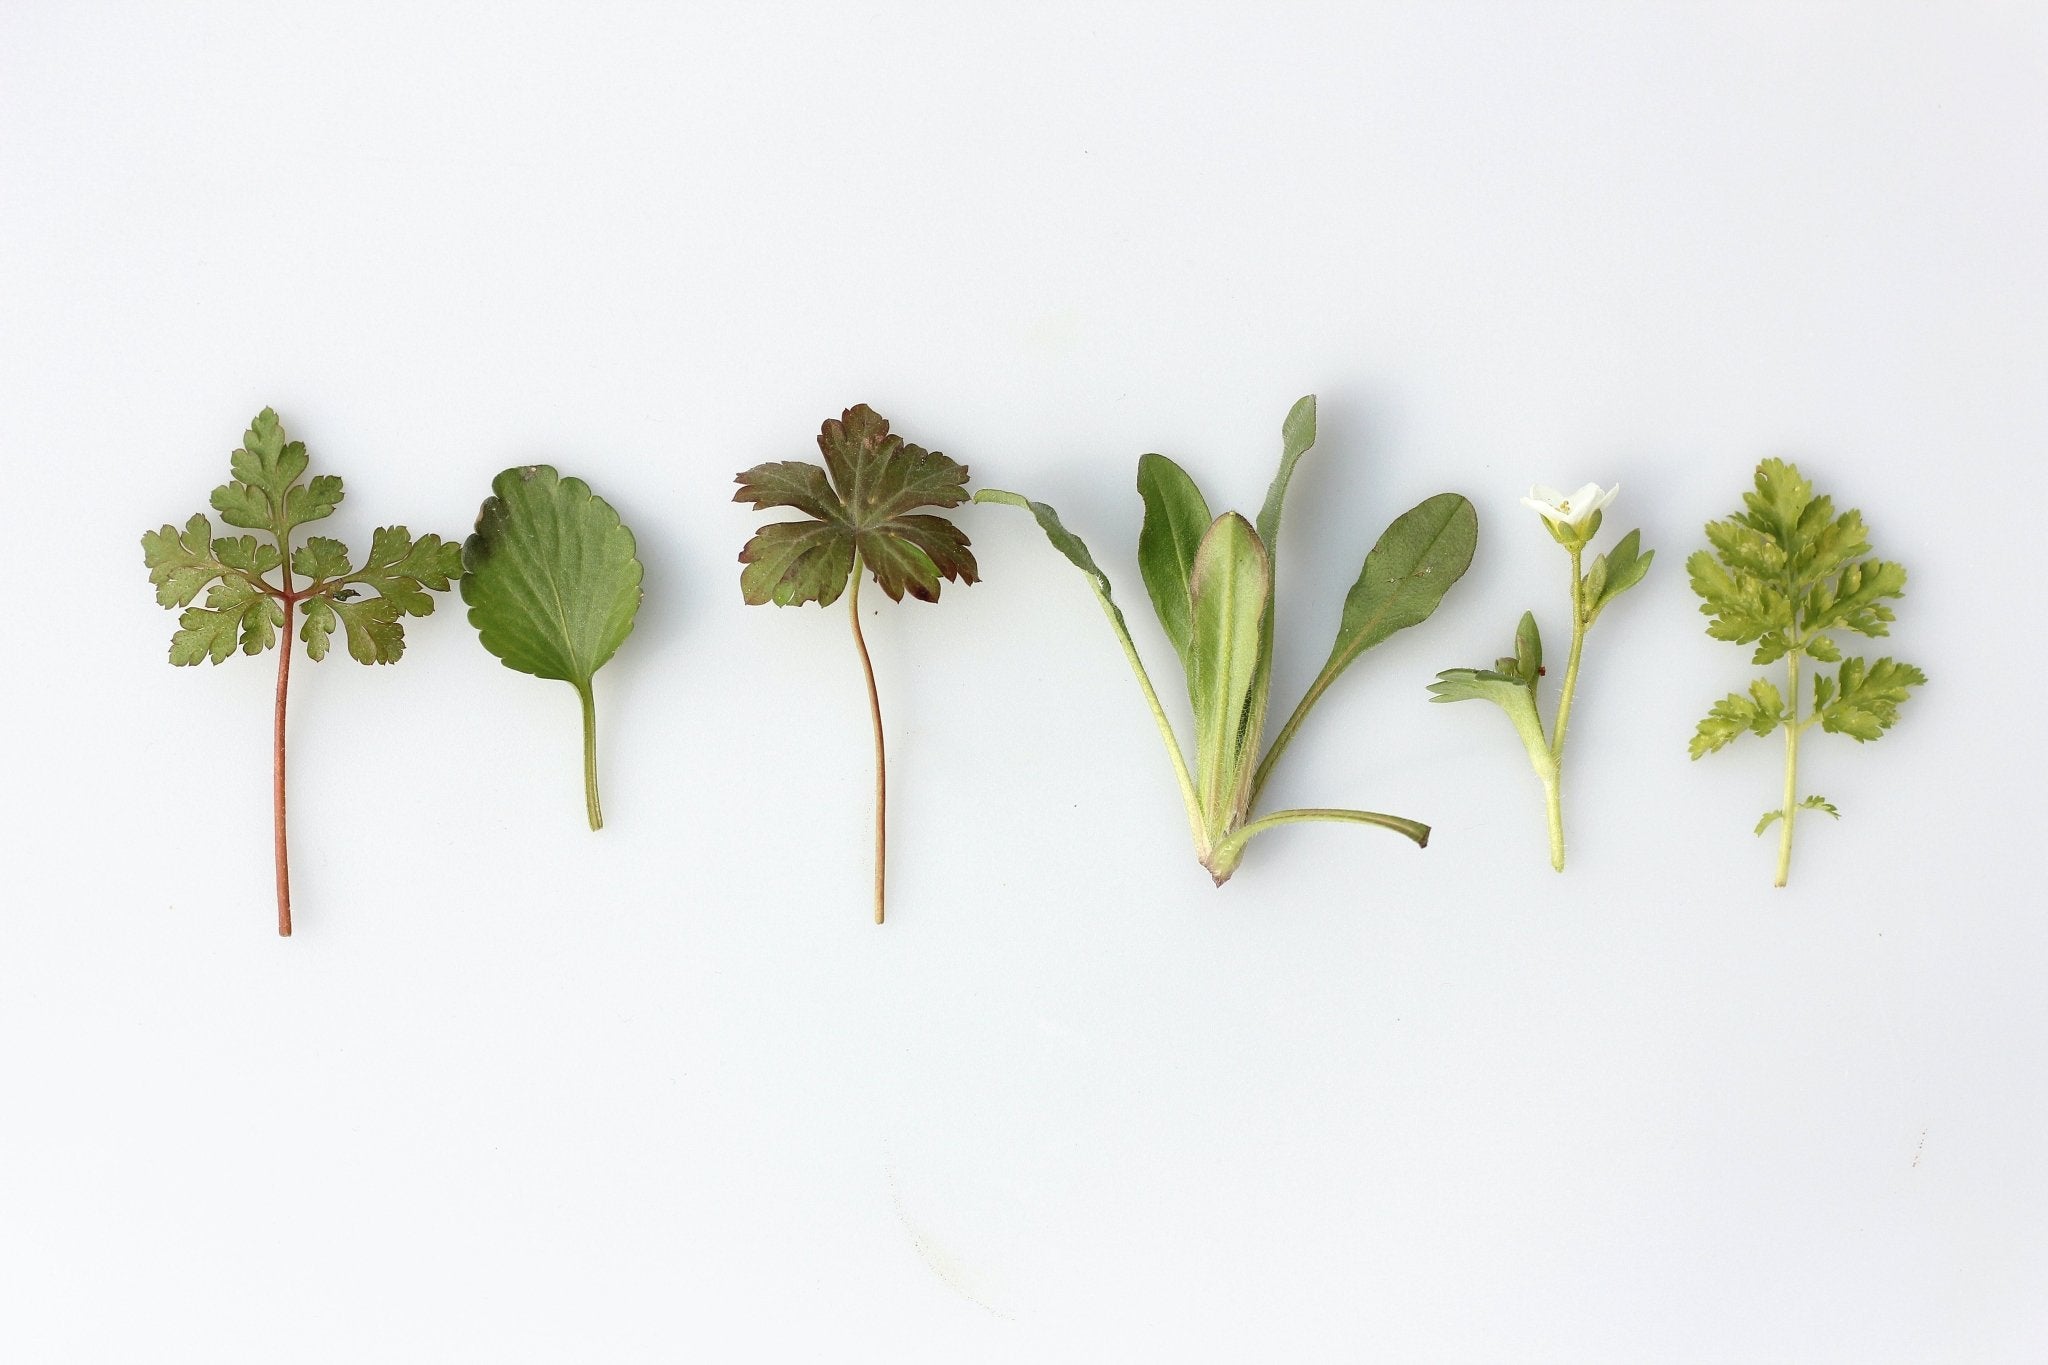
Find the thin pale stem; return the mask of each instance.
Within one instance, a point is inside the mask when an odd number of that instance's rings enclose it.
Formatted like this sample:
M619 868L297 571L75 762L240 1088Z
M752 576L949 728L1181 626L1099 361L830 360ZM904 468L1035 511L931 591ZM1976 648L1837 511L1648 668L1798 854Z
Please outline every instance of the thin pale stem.
M1119 621L1111 603L1098 591L1098 600L1112 624L1171 759L1198 853L1207 854L1207 832L1202 819L1198 797L1181 746L1133 643Z
M1570 550L1572 581L1572 638L1550 747L1553 757L1561 760L1576 687L1586 629L1583 598L1583 579L1581 571L1582 549L1574 548Z
M587 812L590 829L594 831L604 828L597 774L597 730L593 691L588 683L578 684L583 726L583 770Z
M279 935L289 937L292 933L287 837L286 794L286 730L289 677L294 645L293 629L297 596L294 592L289 551L283 553L282 571L283 589L281 595L283 622L274 705L274 779L273 783L275 879ZM284 538L279 536L280 550L285 551Z
M1799 648L1795 646L1787 655L1789 691L1788 697L1789 715L1785 726L1786 748L1782 822L1775 886L1781 888L1788 884L1796 812L1797 764L1800 733L1803 727L1799 722L1800 696Z
M1289 823L1317 821L1367 824L1395 831L1411 839L1420 847L1426 847L1430 832L1429 826L1413 820L1381 813L1339 808L1299 808L1278 811L1246 824L1218 843L1209 864L1218 874L1219 883L1231 873L1242 858L1245 845L1256 835Z
M851 627L860 657L868 695L873 733L875 778L874 787L874 809L875 813L873 889L874 923L884 924L885 911L887 791L885 746L882 717L874 671L859 619L858 605L862 566L856 555L848 598Z
M1561 780L1559 772L1554 768L1543 776L1549 832L1550 861L1554 870L1560 872L1564 869L1565 851L1561 793Z
M1334 679L1335 673L1326 669L1312 683L1290 715L1257 767L1252 783L1249 804L1255 805L1280 756L1287 748L1309 712Z
M1551 760L1550 771L1544 775L1547 816L1549 824L1551 865L1555 871L1562 872L1565 864L1565 851L1561 788L1562 756L1577 683L1587 625L1582 568L1582 547L1572 546L1569 551L1571 564L1572 638L1549 750Z

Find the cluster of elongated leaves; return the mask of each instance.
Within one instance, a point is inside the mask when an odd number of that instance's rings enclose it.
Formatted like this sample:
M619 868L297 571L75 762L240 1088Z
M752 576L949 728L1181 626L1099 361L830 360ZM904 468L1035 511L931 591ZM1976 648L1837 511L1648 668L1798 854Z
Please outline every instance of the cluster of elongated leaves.
M1331 655L1262 758L1275 647L1275 561L1286 494L1296 466L1316 438L1316 402L1311 395L1296 403L1283 423L1281 460L1255 524L1231 511L1215 516L1193 479L1172 460L1154 453L1141 458L1136 482L1145 511L1139 539L1139 567L1158 619L1180 660L1194 718L1195 742L1191 765L1160 704L1102 569L1051 507L1006 491L983 489L975 498L1030 510L1053 546L1088 577L1151 706L1180 781L1200 859L1220 884L1236 869L1250 836L1292 820L1324 819L1381 825L1424 844L1429 829L1415 821L1371 812L1335 809L1284 811L1256 821L1250 815L1277 759L1323 692L1365 650L1429 616L1468 566L1476 544L1476 513L1461 495L1439 494L1398 517L1372 549L1346 600Z
M862 403L825 422L817 441L825 463L782 461L760 464L737 475L735 499L759 510L787 506L805 514L803 519L764 524L741 551L743 599L750 604L833 604L846 589L859 561L891 599L938 600L942 578L976 583L978 568L966 536L944 517L913 510L922 507L954 508L967 501L967 467L939 453L903 441L873 409Z
M563 477L551 466L531 465L502 471L480 510L475 531L463 545L461 593L483 646L513 670L573 685L584 712L586 810L592 830L603 826L597 786L594 676L629 636L642 598L643 573L634 536L613 508L580 479Z
M1870 662L1845 656L1834 636L1844 632L1882 638L1895 616L1888 602L1903 596L1907 571L1898 563L1874 558L1860 512L1854 509L1837 514L1828 495L1817 496L1795 466L1774 458L1761 463L1741 511L1705 527L1711 549L1695 552L1688 561L1688 572L1712 637L1754 647L1752 663L1767 664L1795 655L1839 668L1812 674L1811 715L1825 731L1874 741L1896 722L1900 705L1926 677L1918 667L1886 657ZM1770 679L1757 678L1745 692L1726 695L1699 724L1690 746L1694 759L1724 747L1746 732L1766 737L1784 725L1799 724L1803 698L1786 697Z
M350 656L365 664L394 663L404 651L404 618L430 615L435 603L429 592L446 591L461 572L459 547L432 534L415 538L401 525L374 530L369 552L358 566L344 543L316 535L294 544L299 528L330 516L343 500L342 480L330 474L306 478L309 462L303 442L288 441L275 413L267 408L257 415L231 459L232 480L214 490L209 502L225 524L265 535L217 536L206 514L196 514L180 529L168 524L143 536L144 560L161 606L183 609L169 652L175 665L222 662L235 652L257 655L275 646L288 598L304 613L299 635L311 659L324 659L334 630L342 630Z

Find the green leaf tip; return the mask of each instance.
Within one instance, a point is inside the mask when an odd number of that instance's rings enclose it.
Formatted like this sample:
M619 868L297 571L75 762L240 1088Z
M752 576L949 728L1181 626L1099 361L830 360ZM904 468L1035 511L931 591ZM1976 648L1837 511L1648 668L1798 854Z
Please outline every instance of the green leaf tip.
M597 778L594 678L630 635L642 600L644 573L634 536L614 508L579 478L562 476L550 465L525 465L500 472L478 514L475 532L462 544L462 595L483 647L514 671L570 683L578 694L583 720L586 815L593 831L603 825Z

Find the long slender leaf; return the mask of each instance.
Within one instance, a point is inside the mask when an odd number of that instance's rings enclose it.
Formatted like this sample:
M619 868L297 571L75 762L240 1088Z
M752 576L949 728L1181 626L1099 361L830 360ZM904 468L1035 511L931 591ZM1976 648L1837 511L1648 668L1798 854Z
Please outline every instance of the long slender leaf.
M1255 737L1264 712L1254 687L1259 671L1259 645L1270 577L1266 554L1251 525L1235 512L1218 517L1199 544L1191 583L1194 612L1190 676L1195 709L1198 788L1205 819L1213 835L1224 829L1250 774L1240 757L1247 728Z
M1470 564L1477 542L1477 515L1471 503L1461 495L1448 493L1432 496L1395 519L1368 553L1360 574L1346 598L1335 643L1326 664L1307 689L1258 766L1251 791L1254 800L1270 778L1278 760L1321 695L1360 654L1402 629L1426 620Z
M1131 637L1124 614L1114 600L1110 581L1094 560L1085 543L1064 526L1054 508L1008 491L983 487L974 494L975 503L997 503L1018 507L1030 512L1053 547L1088 578L1098 602L1114 630L1151 711L1162 740L1168 750L1198 848L1207 849L1207 840L1186 758Z
M1302 455L1314 445L1317 438L1317 409L1315 395L1309 395L1297 400L1282 423L1283 448L1279 466L1268 490L1256 523L1256 530L1270 560L1276 560L1284 501L1295 467Z
M1191 667L1192 608L1191 583L1197 549L1212 520L1206 501L1191 477L1171 459L1157 453L1141 456L1136 483L1145 508L1139 540L1139 563L1143 579L1160 622L1186 670Z

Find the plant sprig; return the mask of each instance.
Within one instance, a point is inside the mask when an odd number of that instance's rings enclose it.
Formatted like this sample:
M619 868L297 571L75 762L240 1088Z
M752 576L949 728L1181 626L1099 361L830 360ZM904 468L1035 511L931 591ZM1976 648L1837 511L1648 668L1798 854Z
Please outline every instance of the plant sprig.
M1815 725L1865 743L1877 739L1897 722L1900 707L1927 677L1917 666L1891 659L1845 658L1833 635L1843 632L1883 638L1895 616L1888 602L1903 597L1907 572L1901 564L1874 558L1859 510L1836 513L1830 496L1817 496L1794 464L1768 458L1759 465L1741 511L1705 527L1710 549L1695 552L1686 563L1712 638L1754 646L1753 664L1786 663L1784 691L1768 678L1753 679L1746 693L1729 693L1699 722L1689 748L1695 760L1749 733L1762 738L1782 729L1786 738L1782 804L1764 813L1754 828L1759 836L1777 823L1780 834L1775 886L1787 886L1797 814L1810 809L1839 819L1840 811L1822 796L1797 796L1801 734ZM1833 674L1816 667L1811 682L1811 708L1803 711L1802 661L1838 666Z
M1184 803L1198 859L1219 887L1237 871L1252 837L1282 825L1309 820L1379 825L1426 846L1429 826L1404 817L1343 808L1293 808L1254 818L1256 804L1280 757L1325 691L1365 650L1428 618L1468 566L1476 545L1476 515L1467 499L1455 494L1437 494L1397 518L1374 545L1344 603L1336 639L1327 661L1261 758L1271 684L1275 626L1275 559L1285 498L1296 465L1317 439L1314 395L1297 401L1282 424L1282 456L1255 525L1233 511L1214 516L1191 476L1162 454L1141 457L1137 482L1145 510L1139 541L1140 570L1158 618L1181 662L1194 718L1195 745L1191 764L1135 647L1106 575L1052 507L1011 492L983 488L974 500L1009 504L1029 511L1054 548L1085 574L1138 682L1170 758Z
M578 693L583 725L583 771L587 821L593 832L604 827L597 775L597 731L594 678L631 633L642 598L643 570L632 531L623 525L619 514L580 478L560 476L553 466L529 465L502 471L479 512L475 531L463 544L462 596L483 647L515 671L569 683Z
M873 922L885 922L887 778L884 730L873 664L860 623L859 590L863 568L891 600L938 601L943 579L975 584L979 570L965 534L943 516L914 511L921 507L954 508L967 501L968 468L942 454L905 442L878 413L862 403L825 422L817 439L824 463L783 461L760 464L737 475L734 499L758 510L785 506L806 514L804 519L764 524L740 552L742 597L749 605L831 605L844 593L867 692L875 753Z
M1553 539L1569 552L1571 642L1553 724L1547 736L1540 712L1538 682L1544 673L1541 635L1533 613L1525 612L1516 629L1513 655L1497 659L1492 669L1461 668L1442 671L1429 689L1435 703L1484 698L1500 706L1515 727L1545 792L1551 867L1560 873L1566 864L1562 796L1562 766L1566 737L1578 681L1585 638L1592 624L1614 600L1643 580L1656 553L1641 551L1639 530L1631 530L1588 568L1583 565L1584 553L1601 527L1604 507L1620 492L1618 484L1605 490L1589 483L1569 496L1539 485L1522 502L1540 515Z
M369 552L358 567L343 543L315 535L295 544L297 528L330 516L344 499L342 480L330 474L305 478L310 462L303 442L288 440L273 409L264 408L230 457L232 480L214 490L209 502L225 523L263 535L217 536L206 514L194 514L181 530L168 524L141 537L145 563L160 606L183 609L168 654L172 665L220 664L237 651L254 657L287 640L279 655L274 710L274 857L279 934L292 933L286 819L286 718L294 621L304 611L298 635L313 662L326 658L332 634L339 627L349 655L363 664L393 664L405 652L404 618L430 615L435 607L430 592L446 591L461 572L460 547L432 534L414 538L403 525L375 529ZM191 605L204 592L204 605Z

